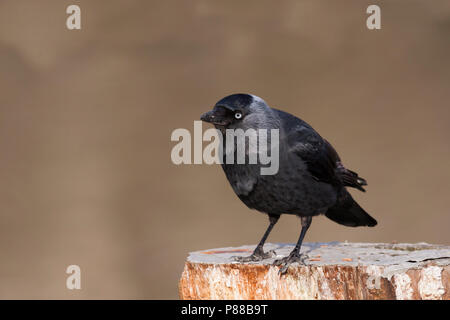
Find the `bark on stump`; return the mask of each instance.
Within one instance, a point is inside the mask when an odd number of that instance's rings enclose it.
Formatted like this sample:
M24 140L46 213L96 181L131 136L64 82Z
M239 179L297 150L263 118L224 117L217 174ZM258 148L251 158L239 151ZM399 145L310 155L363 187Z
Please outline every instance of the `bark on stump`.
M274 259L287 256L294 246L289 244L266 244L264 250L276 250L276 257L259 262L251 263L233 262L232 256L249 255L256 246L232 247L191 252L187 260L179 284L179 294L181 299L443 299L450 300L450 247L423 243L413 244L351 243L331 242L333 243L304 243L301 252L309 255L305 265L293 264L285 275L278 276L279 267L272 266Z

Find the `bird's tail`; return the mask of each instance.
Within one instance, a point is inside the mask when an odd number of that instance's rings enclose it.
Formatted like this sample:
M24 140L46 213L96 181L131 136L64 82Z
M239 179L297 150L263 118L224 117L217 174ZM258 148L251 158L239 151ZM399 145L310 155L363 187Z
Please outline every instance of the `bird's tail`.
M359 205L352 197L348 191L344 188L342 188L337 201L335 205L327 210L325 214L328 218L340 224L347 226L355 227L360 226L367 226L372 227L377 225L377 221L373 218L363 209Z

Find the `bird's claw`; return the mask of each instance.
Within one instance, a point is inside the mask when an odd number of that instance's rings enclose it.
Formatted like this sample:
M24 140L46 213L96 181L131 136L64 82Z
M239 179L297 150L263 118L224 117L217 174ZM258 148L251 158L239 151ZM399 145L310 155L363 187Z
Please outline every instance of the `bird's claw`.
M256 250L249 256L234 256L230 257L235 261L240 262L254 262L261 261L265 259L274 258L272 257L276 256L276 252L273 250L266 252L262 251L264 250Z
M306 264L305 260L309 257L307 255L303 254L296 253L292 253L288 256L280 259L275 260L273 264L275 266L281 266L279 273L281 275L286 273L290 265L294 263L298 263L302 265L306 265Z

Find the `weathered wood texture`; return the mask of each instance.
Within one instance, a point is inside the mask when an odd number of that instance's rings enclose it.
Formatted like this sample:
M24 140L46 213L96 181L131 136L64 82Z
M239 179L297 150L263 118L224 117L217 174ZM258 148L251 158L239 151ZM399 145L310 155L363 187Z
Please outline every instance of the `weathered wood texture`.
M179 284L179 294L181 299L446 299L450 299L450 247L425 244L389 244L345 243L332 242L334 243L305 243L302 248L302 252L308 255L307 265L293 264L286 274L280 277L278 273L279 267L272 266L274 259L287 255L292 249L293 245L277 244L265 244L265 250L276 250L277 257L254 263L237 263L230 258L234 255L249 255L255 246L244 246L236 248L223 248L192 252L187 259Z

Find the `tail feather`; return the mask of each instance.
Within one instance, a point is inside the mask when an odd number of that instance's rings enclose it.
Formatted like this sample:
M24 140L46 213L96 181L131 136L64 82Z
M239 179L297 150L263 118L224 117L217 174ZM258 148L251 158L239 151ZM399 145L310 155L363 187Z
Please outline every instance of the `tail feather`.
M332 207L327 210L325 214L328 218L340 224L347 226L355 227L360 226L367 226L372 227L377 225L377 221L373 218L363 209L359 205L352 197L346 189L342 189L342 191L338 198L337 203Z

